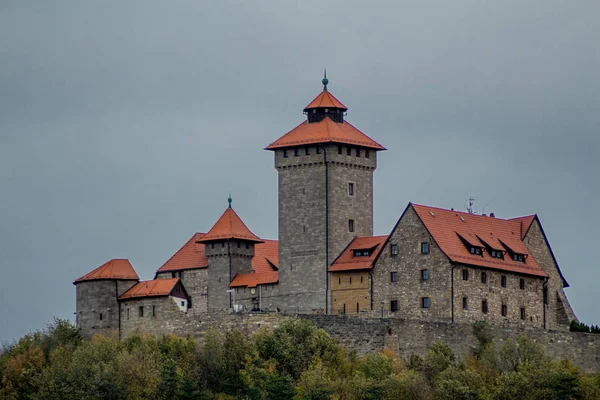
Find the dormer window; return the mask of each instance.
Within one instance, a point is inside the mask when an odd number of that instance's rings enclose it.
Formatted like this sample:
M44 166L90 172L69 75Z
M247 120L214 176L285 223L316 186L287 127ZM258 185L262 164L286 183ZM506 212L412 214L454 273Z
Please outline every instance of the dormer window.
M368 249L362 249L360 250L354 250L354 256L357 257L367 256L367 257L371 255L371 251Z
M523 254L515 253L512 258L513 258L514 261L523 262L525 262L525 255Z
M499 250L494 250L493 248L490 252L491 257L494 258L503 259L503 252Z
M474 246L470 246L470 253L472 254L481 256L482 254L482 248L480 247Z

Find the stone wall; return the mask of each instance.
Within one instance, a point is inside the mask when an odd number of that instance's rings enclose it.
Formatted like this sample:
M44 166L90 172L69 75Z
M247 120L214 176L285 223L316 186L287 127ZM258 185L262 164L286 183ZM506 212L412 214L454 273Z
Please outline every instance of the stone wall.
M137 280L91 280L76 283L76 324L83 336L90 337L97 333L107 333L118 328L119 324L118 309L118 297L135 284Z
M570 322L576 319L576 317L563 290L563 281L558 268L555 262L541 227L536 218L532 223L523 240L526 245L538 264L549 276L547 287L548 286L546 326L549 329L557 329L568 330Z
M347 146L341 146L341 153L337 145L323 144L319 154L315 146L299 147L298 152L293 148L275 151L275 166L278 171L279 243L279 294L278 307L283 310L297 310L308 312L316 310L325 311L327 295L326 290L327 268L355 236L373 235L373 173L377 164L377 153L371 150L367 159L364 147L359 149L358 157L356 148L350 146L350 155ZM326 259L326 225L325 221L326 205L326 178L325 155L327 160L329 219L329 260ZM348 183L354 183L354 194L349 195ZM349 220L354 220L354 232L349 232Z
M208 286L208 272L207 268L203 268L199 269L189 269L178 271L169 271L155 274L157 279L167 279L179 276L190 298L192 306L191 309L196 313L206 313L208 310L207 300Z

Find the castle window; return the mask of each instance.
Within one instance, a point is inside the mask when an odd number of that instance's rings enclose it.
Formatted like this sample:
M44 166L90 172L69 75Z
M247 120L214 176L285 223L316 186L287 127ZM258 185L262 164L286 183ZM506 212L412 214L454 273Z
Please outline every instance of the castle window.
M340 154L341 156L342 152L342 146L340 145L338 145L338 154Z
M490 252L490 254L492 258L496 258L503 259L503 252L498 250L493 250L493 248Z
M211 249L214 249L214 243L211 243Z
M222 243L222 248L226 247L225 246L225 242Z
M341 284L341 278L342 277L338 278L338 284L342 285Z
M467 280L469 279L469 273L468 269L463 269L462 272L462 279L466 281Z
M239 241L237 241L237 247L240 248L241 246L241 242Z
M354 232L354 221L353 219L349 219L348 222L348 228L349 232Z
M127 314L126 312L127 316L128 321L130 317L130 310L131 309L127 308Z
M422 308L427 309L429 308L430 304L429 298L427 297L423 297L421 300L421 302Z
M398 300L391 300L390 305L390 311L393 312L397 312L398 310Z
M350 182L348 184L348 195L353 196L354 196L354 183Z
M184 271L180 271L179 273L179 277L182 278L184 278Z
M502 304L501 309L501 315L504 317L508 316L507 315L507 306L506 304Z
M156 307L154 304L152 307L152 316L153 318L156 317Z
M525 320L526 318L525 308L520 308L520 316L521 320Z
M391 282L397 282L398 280L398 272L396 271L392 271L390 274Z
M367 148L365 151L365 158L369 158L370 156L370 152Z
M525 279L521 278L520 279L520 289L523 290L525 289Z
M172 274L171 272L172 278L176 278L176 272L172 272Z
M429 243L427 242L422 242L421 245L421 254L429 254Z
M322 147L318 146L316 148L316 154L321 154L321 148Z
M311 148L307 147L305 149L305 155L310 155L310 149Z
M349 277L349 284L352 284L352 277Z
M102 321L103 317L102 313L100 313L99 316L99 320Z
M287 149L284 149L283 152L283 157L286 158L288 157L288 153Z
M467 310L468 308L468 297L463 297L462 300L462 306L463 310Z
M470 253L476 255L482 255L482 248L480 247L475 246L471 246L470 249Z
M294 151L294 156L299 156L299 148L295 148Z
M482 311L485 315L486 314L488 313L488 305L487 300L482 300Z
M485 272L481 272L481 283L483 284L487 284L487 273Z
M359 303L357 303L356 306L356 311L358 315L359 312Z
M525 256L522 254L517 253L513 254L513 260L516 261L521 262L525 262Z
M360 280L361 278L361 283L363 283L363 277L361 274Z
M246 249L249 249L249 243L246 243Z
M351 156L351 147L348 146L347 149L347 155L350 156Z
M391 252L391 256L397 256L398 254L398 244L391 244L390 246Z
M360 148L357 148L355 149L356 157L360 157Z
M429 274L428 269L424 269L422 270L421 271L421 280L425 281L429 279Z
M507 279L506 275L502 275L501 278L501 286L505 288L506 288L507 284Z
M185 306L185 301L181 301L181 305L182 307Z
M355 250L354 252L354 256L370 256L370 251L368 250Z
M138 311L138 315L140 318L144 316L144 308L143 306L139 306Z

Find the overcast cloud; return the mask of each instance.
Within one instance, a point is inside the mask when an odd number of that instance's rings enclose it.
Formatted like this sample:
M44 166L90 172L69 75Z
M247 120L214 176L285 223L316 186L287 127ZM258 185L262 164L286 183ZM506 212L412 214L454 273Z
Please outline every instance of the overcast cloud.
M162 1L3 1L0 5L0 337L7 341L42 326L54 316L73 318L76 294L72 281L112 258L129 258L142 279L148 279L195 232L208 230L224 210L231 190L235 209L258 236L277 238L277 179L272 154L262 149L303 120L302 109L319 91L323 66L328 68L329 88L349 109L347 119L390 150L381 153L375 177L375 233L387 235L409 201L463 210L466 196L476 197L478 210L508 218L538 212L563 272L572 287L566 292L577 315L586 323L600 324L598 242L600 179L600 69L598 1L427 1L378 3L369 1Z

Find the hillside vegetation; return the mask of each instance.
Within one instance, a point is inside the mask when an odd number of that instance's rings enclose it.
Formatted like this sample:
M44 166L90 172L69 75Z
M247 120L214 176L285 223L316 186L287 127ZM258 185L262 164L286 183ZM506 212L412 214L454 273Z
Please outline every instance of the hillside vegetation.
M480 343L465 360L457 360L450 348L443 343L434 344L425 357L412 356L409 360L402 360L387 352L358 357L306 320L294 320L283 323L273 331L260 331L250 338L238 331L208 333L201 345L192 340L169 336L134 336L120 342L116 337L95 336L91 341L81 339L75 327L69 321L55 320L46 330L27 335L12 345L5 345L0 356L0 398L9 399L325 399L600 399L600 374L584 374L568 361L549 359L538 345L523 338L496 345L485 323L473 326Z

